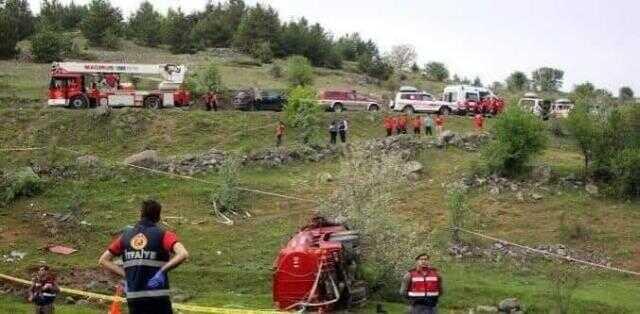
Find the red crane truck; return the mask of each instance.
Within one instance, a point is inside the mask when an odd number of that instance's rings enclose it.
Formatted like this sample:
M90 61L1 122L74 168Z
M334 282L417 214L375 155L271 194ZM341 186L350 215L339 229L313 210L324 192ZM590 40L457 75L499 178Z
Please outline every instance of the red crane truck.
M157 108L179 106L188 106L190 102L190 93L181 87L187 70L184 65L164 64L131 64L58 62L52 64L50 85L48 95L48 106L61 106L79 109L91 106L105 105L113 107L131 106L139 107ZM135 75L148 75L161 76L160 82L157 89L149 91L135 90L133 83L124 83L120 81L120 74Z

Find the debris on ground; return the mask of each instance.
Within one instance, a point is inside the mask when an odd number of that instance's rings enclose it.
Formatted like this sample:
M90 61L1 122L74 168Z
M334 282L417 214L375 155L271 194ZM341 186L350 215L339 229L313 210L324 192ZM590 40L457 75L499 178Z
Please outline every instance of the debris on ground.
M13 251L12 251L7 255L3 255L2 258L4 262L8 263L12 263L17 262L23 259L27 254L27 253L15 250Z
M48 250L53 253L65 255L69 255L77 251L77 250L70 247L68 247L60 245L53 245L55 246L50 246L49 245Z

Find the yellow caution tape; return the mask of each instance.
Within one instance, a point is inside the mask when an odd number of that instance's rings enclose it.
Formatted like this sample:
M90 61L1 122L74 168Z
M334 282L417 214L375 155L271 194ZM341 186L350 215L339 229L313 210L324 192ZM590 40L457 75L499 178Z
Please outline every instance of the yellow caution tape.
M202 313L231 314L268 314L283 313L275 310L262 310L240 309L220 308L199 306L184 304L173 304L173 308L179 310ZM89 292L66 288L61 288L60 291L67 294L83 296L92 299L100 299L113 302L114 301L126 303L126 299L121 297L112 296ZM30 281L18 278L3 274L0 274L0 279L5 279L5 280L26 285L31 285Z

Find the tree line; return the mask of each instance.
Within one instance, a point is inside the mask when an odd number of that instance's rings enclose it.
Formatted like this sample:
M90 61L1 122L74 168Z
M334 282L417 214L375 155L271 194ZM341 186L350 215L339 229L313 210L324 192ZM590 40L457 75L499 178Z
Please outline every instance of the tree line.
M83 58L82 51L65 32L80 30L90 45L110 49L118 49L121 40L125 38L147 47L165 46L173 53L193 53L208 48L231 47L254 57L264 63L270 63L272 59L300 55L308 59L312 65L336 69L342 68L344 61L355 62L358 70L367 75L382 81L393 79L400 82L406 80L408 73L417 74L424 79L431 81L484 86L479 77L472 79L451 74L444 63L432 61L420 67L417 63L417 54L414 47L406 44L396 45L389 52L382 54L374 40L362 38L357 32L336 38L319 23L310 23L304 18L283 22L274 8L259 3L251 7L242 0L228 0L224 2L209 2L202 10L187 14L180 9L169 9L166 14L159 13L149 1L142 2L138 9L125 19L120 8L115 7L107 0L92 0L88 5L77 5L73 1L65 5L56 0L42 0L40 13L35 17L31 11L27 0L0 0L0 32L5 40L0 42L0 58L13 58L18 52L16 45L18 41L31 38L33 59L38 62L48 62L60 60L65 57ZM488 86L496 92L504 91L514 93L529 91L556 93L563 86L564 70L549 67L540 67L527 76L524 72L514 71L504 82L494 82ZM626 85L619 90L619 101L626 102L634 100L633 90ZM611 93L605 90L593 88L593 94L601 99L612 98ZM590 86L575 86L575 92L580 93ZM400 83L396 82L389 87L395 87Z

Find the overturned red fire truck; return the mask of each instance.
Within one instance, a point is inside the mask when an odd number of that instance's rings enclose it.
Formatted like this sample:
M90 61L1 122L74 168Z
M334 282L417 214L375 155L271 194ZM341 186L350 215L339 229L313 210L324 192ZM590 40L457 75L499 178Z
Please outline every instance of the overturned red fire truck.
M331 223L321 217L314 217L311 223L303 228L289 240L288 244L280 250L279 254L274 264L275 271L273 277L273 296L276 307L281 310L308 310L323 313L360 304L367 300L367 286L365 282L357 278L357 270L359 250L359 236L357 232L349 230L343 225Z

